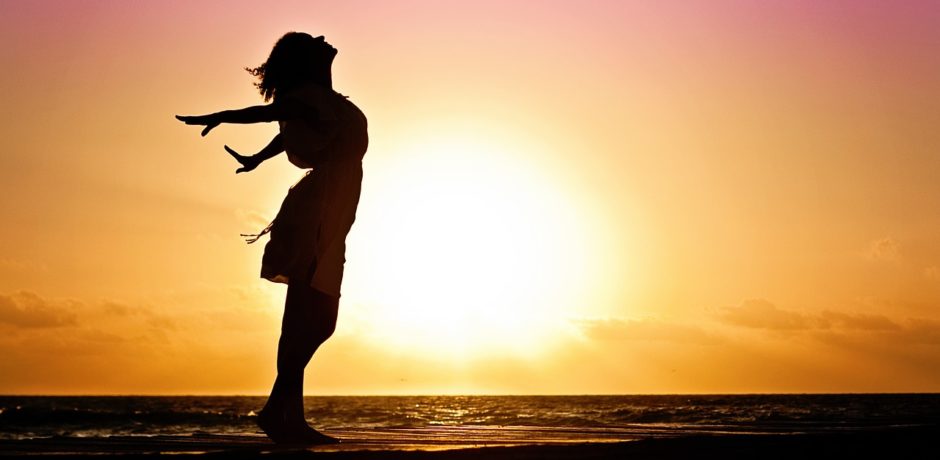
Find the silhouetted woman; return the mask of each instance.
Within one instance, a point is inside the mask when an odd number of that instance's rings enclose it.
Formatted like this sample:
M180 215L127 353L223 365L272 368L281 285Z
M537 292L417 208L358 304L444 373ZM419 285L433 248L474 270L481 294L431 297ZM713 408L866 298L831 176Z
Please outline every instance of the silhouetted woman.
M273 441L281 443L327 443L339 441L313 429L306 424L302 398L304 369L318 347L332 335L336 324L343 271L346 236L354 220L360 194L362 175L361 161L368 144L366 117L355 105L332 88L331 66L337 51L322 38L303 33L291 32L279 39L265 63L248 71L258 78L257 87L268 104L198 116L177 116L185 124L205 126L203 136L221 123L242 123L279 122L280 132L257 155L243 156L226 146L226 150L243 165L236 172L251 171L264 161L284 152L292 164L309 172L289 190L273 222L258 235L247 235L249 244L269 232L271 237L264 249L261 277L288 285L277 358L277 377L268 400L258 417L258 424Z

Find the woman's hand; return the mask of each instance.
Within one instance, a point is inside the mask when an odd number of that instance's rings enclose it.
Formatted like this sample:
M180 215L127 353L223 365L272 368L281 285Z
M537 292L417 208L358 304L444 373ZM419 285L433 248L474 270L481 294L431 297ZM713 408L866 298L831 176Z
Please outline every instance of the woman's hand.
M208 114L210 115L190 116L185 116L175 115L176 118L188 125L200 125L205 127L201 133L201 136L205 136L213 129L221 123L218 114Z
M237 169L236 173L248 172L253 170L264 160L254 156L246 156L239 154L235 151L226 145L224 148L227 152L235 158L238 162L242 164L242 167Z

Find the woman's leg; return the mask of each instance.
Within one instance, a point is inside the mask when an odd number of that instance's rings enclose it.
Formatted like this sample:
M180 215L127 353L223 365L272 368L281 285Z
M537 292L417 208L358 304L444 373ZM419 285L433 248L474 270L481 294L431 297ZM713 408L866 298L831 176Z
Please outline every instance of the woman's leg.
M329 338L335 329L338 310L338 299L312 288L305 282L289 283L278 348L277 365L278 374L270 396L262 412L266 420L272 420L283 429L281 433L269 432L269 427L262 426L272 439L290 437L298 431L307 427L304 417L303 400L303 387L304 369L319 346Z

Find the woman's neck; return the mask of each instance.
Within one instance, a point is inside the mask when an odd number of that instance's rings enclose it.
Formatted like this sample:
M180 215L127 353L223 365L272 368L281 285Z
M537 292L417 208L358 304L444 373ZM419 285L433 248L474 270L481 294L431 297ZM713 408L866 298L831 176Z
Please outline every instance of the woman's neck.
M332 76L331 67L325 70L318 75L315 81L316 83L321 85L328 89L333 90L332 80Z

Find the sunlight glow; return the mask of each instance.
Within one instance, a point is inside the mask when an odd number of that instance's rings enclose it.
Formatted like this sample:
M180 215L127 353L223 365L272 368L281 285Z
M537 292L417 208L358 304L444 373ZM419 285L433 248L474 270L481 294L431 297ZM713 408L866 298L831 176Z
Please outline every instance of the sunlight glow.
M408 147L407 157L398 163L399 170L387 176L392 181L379 187L386 191L377 202L368 203L372 212L380 216L380 223L371 223L376 229L357 243L368 247L368 302L376 307L370 320L378 334L373 339L405 349L417 348L432 354L475 356L482 350L529 354L544 346L546 339L564 326L565 314L588 281L591 253L587 228L575 205L534 165L522 164L502 146L444 138Z

